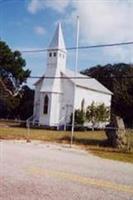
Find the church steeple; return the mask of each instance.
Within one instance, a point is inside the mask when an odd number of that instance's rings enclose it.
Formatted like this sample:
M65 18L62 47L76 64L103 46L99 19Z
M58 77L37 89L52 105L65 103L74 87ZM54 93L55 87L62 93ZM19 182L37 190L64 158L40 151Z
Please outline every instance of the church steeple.
M62 31L61 23L58 23L57 28L55 32L54 36L49 46L49 49L55 49L59 50L66 51L65 42L64 44L64 39Z
M62 32L61 23L58 23L55 33L51 42L48 49L47 67L48 68L55 69L60 72L65 70L66 65L66 61L67 53L64 41L63 33Z

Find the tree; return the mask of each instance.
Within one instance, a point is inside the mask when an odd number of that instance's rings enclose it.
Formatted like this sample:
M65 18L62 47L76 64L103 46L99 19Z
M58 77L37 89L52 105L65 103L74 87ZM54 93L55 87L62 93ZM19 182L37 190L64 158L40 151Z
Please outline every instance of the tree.
M87 120L93 124L93 126L94 126L97 120L97 110L95 105L93 101L92 104L88 106L86 112L86 116Z
M106 107L104 103L102 103L98 105L97 108L97 118L98 122L105 122L109 121L110 115L110 111L108 107Z
M15 115L22 120L25 120L30 117L33 113L34 94L34 90L30 89L29 87L25 85L25 86L22 87L23 94L21 100L20 98L19 104L14 110Z
M26 66L26 62L25 61L22 57L20 52L19 51L15 51L13 52L5 42L1 41L0 42L0 111L2 111L0 115L0 117L15 117L15 112L14 112L19 105L23 94L22 84L26 82L27 78L30 76L30 72L28 69L26 70L23 68ZM2 114L3 112L3 116Z
M93 102L92 103L92 104L87 107L86 114L86 119L90 122L92 123L93 127L95 127L95 125L100 123L103 122L107 122L109 119L110 114L109 109L110 108L107 108L104 104L104 103L98 105Z
M14 79L18 80L19 83L17 84L21 85L24 81L25 82L28 77L29 77L30 73L31 72L27 69L28 70L24 70L25 65L26 67L26 63L25 61L22 57L20 52L19 51L15 51L13 52L5 42L1 41L0 42L0 70L4 70L8 73L13 74L11 75L15 78Z
M104 103L98 104L98 106L95 102L91 102L93 103L87 107L86 111L85 112L82 105L81 108L82 109L76 109L75 112L75 125L82 126L83 126L86 121L87 123L87 121L92 123L93 127L95 127L95 125L99 125L99 123L104 122L110 121L109 120L110 115L109 108L104 105ZM72 115L71 113L71 118L70 123L72 123Z
M74 114L75 116L74 121L76 126L77 125L83 125L86 119L86 116L85 112L81 109L76 109ZM70 124L72 124L73 112L70 117Z
M82 73L97 79L100 82L106 87L113 92L111 108L111 113L115 115L117 115L123 118L125 123L129 126L133 126L133 111L132 113L133 107L133 66L132 64L128 64L120 63L119 64L115 64L113 65L109 64L104 66L98 65L89 69L84 70Z
M78 109L76 110L75 111L75 124L79 125L83 125L85 121L85 112L81 109L82 110Z

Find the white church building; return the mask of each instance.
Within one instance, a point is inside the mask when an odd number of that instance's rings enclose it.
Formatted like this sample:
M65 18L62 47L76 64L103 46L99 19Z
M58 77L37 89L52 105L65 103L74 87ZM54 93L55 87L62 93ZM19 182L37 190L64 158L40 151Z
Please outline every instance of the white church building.
M84 106L85 108L93 102L100 103L104 103L106 107L110 107L111 103L111 99L112 93L105 87L95 79L90 77L85 76L79 73L76 73L67 68L66 63L67 55L67 51L65 45L62 31L61 24L58 25L53 38L49 46L47 53L47 64L46 68L45 73L35 84L34 111L33 115L34 117L34 121L37 121L41 125L52 127L52 126L56 127L60 126L65 125L70 122L70 118L74 106L74 109L80 109L83 101L84 101Z

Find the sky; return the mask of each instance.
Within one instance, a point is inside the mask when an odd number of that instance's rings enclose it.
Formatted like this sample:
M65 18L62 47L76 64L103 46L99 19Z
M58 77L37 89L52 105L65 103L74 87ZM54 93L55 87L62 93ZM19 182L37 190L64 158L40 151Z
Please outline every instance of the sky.
M58 22L61 22L65 41L66 47L71 47L76 46L76 20L78 15L80 23L79 36L79 46L98 45L100 44L126 42L133 41L133 0L0 0L0 38L7 43L12 50L17 50L21 51L26 50L35 50L48 48L50 41L51 41ZM112 64L122 62L129 63L133 63L133 45L128 46L123 46L79 50L78 65L78 71L100 64L103 65L110 63ZM41 53L22 53L22 55L25 59L27 64L26 68L31 69L31 76L42 76L45 72L46 65L47 61L46 52ZM75 51L68 51L67 62L67 67L74 70L75 62ZM36 80L30 79L29 78L28 83L31 87Z

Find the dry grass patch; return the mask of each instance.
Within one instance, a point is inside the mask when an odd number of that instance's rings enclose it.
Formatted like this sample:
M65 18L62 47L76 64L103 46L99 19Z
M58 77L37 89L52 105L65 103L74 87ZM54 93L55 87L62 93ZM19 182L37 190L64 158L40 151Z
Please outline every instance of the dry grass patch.
M129 162L133 163L133 152L131 153L124 153L112 148L106 147L104 146L106 139L106 135L104 131L88 131L84 132L74 132L74 144L76 144L90 151L94 154L103 158L105 158L127 162ZM53 142L66 143L70 143L70 140L71 132L57 131L48 130L40 129L30 129L30 139L33 140L49 141ZM27 138L27 129L25 128L14 127L10 127L10 124L4 124L0 125L0 139L12 139L19 140L23 139L26 140ZM133 130L129 130L128 133L128 137L131 144L133 145Z

